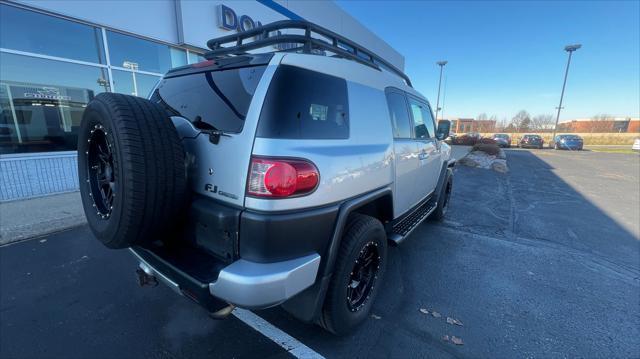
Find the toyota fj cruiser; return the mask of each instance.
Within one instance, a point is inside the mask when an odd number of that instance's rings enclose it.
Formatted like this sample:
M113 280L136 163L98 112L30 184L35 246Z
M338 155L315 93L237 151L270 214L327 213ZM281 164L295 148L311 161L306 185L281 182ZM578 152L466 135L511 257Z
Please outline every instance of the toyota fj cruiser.
M129 248L139 261L138 275L141 284L162 282L196 302L217 318L228 315L235 306L256 309L280 305L295 317L341 335L366 319L376 296L384 286L382 282L388 257L387 245L400 243L429 215L439 220L445 215L452 186L450 147L442 141L448 136L449 123L443 120L436 129L430 105L400 70L368 50L332 32L307 22L281 21L231 36L210 40L206 61L168 71L148 99L112 93L99 94L86 106L79 135L79 173L83 206L92 232L108 248ZM287 50L258 53L248 52L276 45Z

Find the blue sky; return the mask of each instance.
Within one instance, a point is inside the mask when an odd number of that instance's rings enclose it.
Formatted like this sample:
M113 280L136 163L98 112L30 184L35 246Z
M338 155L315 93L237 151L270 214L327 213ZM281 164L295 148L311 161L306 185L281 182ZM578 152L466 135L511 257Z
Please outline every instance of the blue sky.
M340 6L405 56L405 70L412 80L415 88L427 96L435 108L438 80L438 68L435 62L442 59L450 62L445 66L446 96L444 107L444 117L474 117L483 112L509 120L520 110L524 109L533 115L554 113L558 105L567 58L563 49L566 44L580 43L584 46L573 55L560 121L590 117L599 114L639 117L640 110L640 1L570 1L566 2L484 1L336 1Z

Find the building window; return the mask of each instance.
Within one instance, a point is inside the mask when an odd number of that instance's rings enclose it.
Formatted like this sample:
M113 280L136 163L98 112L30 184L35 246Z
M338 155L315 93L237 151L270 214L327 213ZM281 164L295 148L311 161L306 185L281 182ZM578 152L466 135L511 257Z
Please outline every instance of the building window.
M112 31L107 31L107 41L109 46L110 60L111 66L129 68L135 66L137 70L158 73L165 73L170 69L176 67L186 65L187 61L186 51L181 49L174 48L167 45L153 42Z
M77 143L77 133L85 106L95 95L108 89L106 68L90 66L5 53L0 53L0 127L0 153L40 152L53 151L75 150Z
M7 5L0 4L0 48L16 50L88 62L104 64L105 58L101 32L99 28L70 21Z
M147 98L161 77L159 76L144 74L133 71L114 70L112 70L115 92Z
M188 56L188 60L189 64L192 64L204 61L206 60L204 56L200 54L189 51Z
M206 60L201 54L86 24L6 4L0 2L0 154L77 150L77 133L86 104L98 93L111 91L143 97L147 97L165 72L172 68ZM103 33L106 33L107 43L103 44ZM105 57L107 47L110 58Z

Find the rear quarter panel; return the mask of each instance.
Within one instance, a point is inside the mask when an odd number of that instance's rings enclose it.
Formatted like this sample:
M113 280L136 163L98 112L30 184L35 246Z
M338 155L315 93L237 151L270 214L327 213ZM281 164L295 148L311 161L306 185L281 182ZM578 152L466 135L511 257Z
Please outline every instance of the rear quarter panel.
M282 211L322 206L342 201L390 184L393 179L392 133L385 96L382 90L353 82L347 81L349 108L349 140L322 140L310 139L304 140L256 138L253 149L253 155L288 157L308 159L314 163L320 172L320 184L312 194L300 197L281 199L263 199L246 196L245 206L251 209L269 211Z

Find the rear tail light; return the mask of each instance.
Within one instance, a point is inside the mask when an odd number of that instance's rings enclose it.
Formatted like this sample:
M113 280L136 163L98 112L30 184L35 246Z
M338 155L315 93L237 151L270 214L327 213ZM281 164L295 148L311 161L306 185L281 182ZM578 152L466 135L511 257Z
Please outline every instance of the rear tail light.
M308 194L314 191L319 181L319 173L316 167L310 161L295 159L258 158L254 157L251 161L247 193L251 195L260 197L281 198Z

